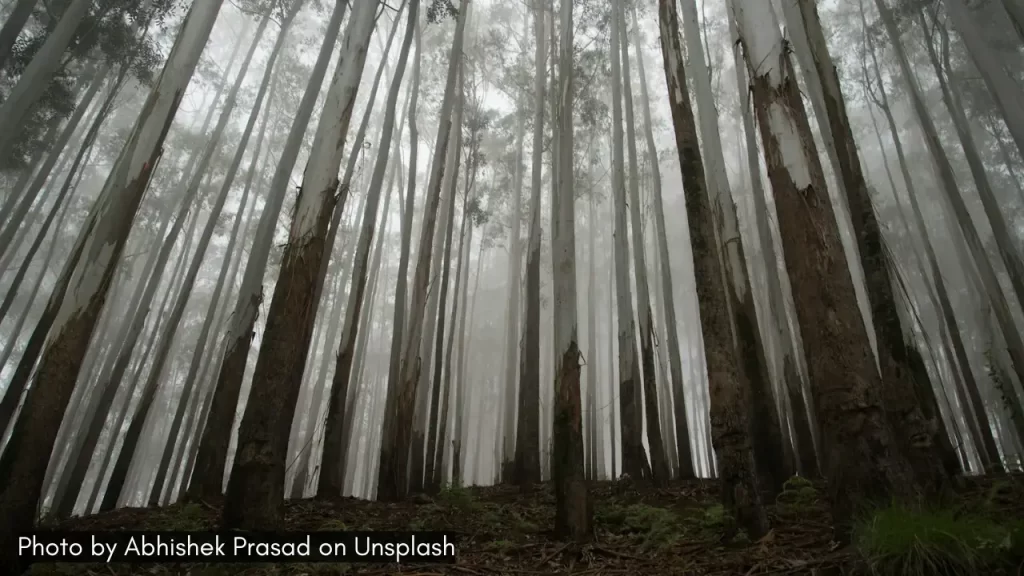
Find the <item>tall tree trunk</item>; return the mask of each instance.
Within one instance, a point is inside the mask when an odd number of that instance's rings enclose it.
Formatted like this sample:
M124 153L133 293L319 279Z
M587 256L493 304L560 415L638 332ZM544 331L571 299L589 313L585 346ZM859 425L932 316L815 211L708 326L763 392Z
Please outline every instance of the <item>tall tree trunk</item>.
M664 302L663 315L666 328L668 353L672 390L676 440L680 479L694 479L694 470L690 449L689 431L686 422L687 409L683 387L682 365L680 355L680 345L675 308L675 302L664 213L660 164L654 139L650 109L650 101L644 66L644 57L640 42L639 28L634 4L632 14L634 32L632 36L640 83L645 142L649 165L652 171L654 217L656 233L658 256L662 264L660 277Z
M613 294L615 290L615 260L613 255L608 255L606 260L608 271L608 277L606 285L607 307L607 313L605 317L607 321L607 352L606 356L607 364L607 389L609 401L609 436L611 459L610 473L613 480L618 478L626 469L617 465L617 455L622 453L621 445L617 453L616 447L617 443L616 432L620 427L616 427L615 408L615 399L618 395L616 391L617 382L616 375L616 361L615 347L617 340L615 325L615 307L616 299ZM614 200L610 197L608 203L609 209L608 224L614 222Z
M3 488L0 494L0 509L7 520L0 532L3 538L32 526L49 456L115 270L141 199L162 149L163 142L220 9L221 0L195 4L188 13L168 58L164 71L158 79L129 138L112 170L74 250L86 256L82 261L71 260L64 273L75 290L68 298L52 298L46 307L57 311L39 363L35 384L30 391L3 458ZM52 296L64 296L56 290Z
M424 486L428 492L433 492L440 487L433 485L438 438L437 434L440 423L439 401L441 397L444 356L444 340L447 316L448 291L451 265L451 250L456 208L455 204L458 187L458 173L461 161L463 132L463 111L465 104L463 67L460 71L456 92L459 99L456 104L452 128L455 132L454 139L450 140L446 169L448 190L444 192L445 196L444 221L442 248L433 277L441 284L435 285L439 306L436 322L434 339L429 341L425 340L423 345L433 345L433 362L430 366L433 372L428 381L432 382L430 408L430 420L428 432L424 478Z
M430 477L426 473L427 466L433 459L427 454L429 447L428 436L435 429L437 404L432 367L441 360L435 353L435 338L439 319L438 308L441 295L437 283L441 281L441 272L432 269L429 293L426 300L425 321L418 350L422 361L419 371L418 389L422 391L422 403L418 397L413 424L412 463L410 486L412 492L421 492ZM435 228L431 246L431 262L436 262L438 267L444 254L447 225L454 206L449 200L450 195L454 194L455 164L458 153L453 140L449 140L442 183L442 197L437 220L443 224ZM457 110L463 103L461 98L456 104Z
M593 509L587 481L585 477L580 387L580 353L577 338L577 311L574 206L574 148L573 81L574 25L572 0L561 0L560 31L558 124L556 130L558 137L558 181L554 200L557 204L552 232L554 336L553 341L556 358L552 435L553 439L552 472L556 504L555 517L555 531L559 536L579 542L592 538Z
M895 442L882 403L880 378L875 365L867 332L857 304L852 277L840 243L838 225L830 205L824 179L797 84L771 4L746 2L733 5L752 83L751 88L765 148L765 158L778 207L780 227L797 308L797 314L806 349L818 420L821 427L831 505L839 539L848 538L856 506L908 495L913 491L913 477Z
M450 57L445 90L440 109L441 126L438 132L433 153L433 164L429 177L419 251L413 281L412 301L409 310L410 321L403 345L400 370L389 372L388 394L385 409L380 455L377 498L387 501L398 500L406 494L409 479L408 458L414 406L422 359L418 351L426 307L427 289L430 278L431 252L428 248L436 223L444 166L443 158L452 126L452 108L455 103L455 80L461 58L466 18L470 1L464 0L460 8Z
M628 53L628 45L624 10L620 5L614 17L618 19L619 37L618 42L622 63L623 83L627 88L623 94L625 101L626 139L628 153L629 191L628 201L632 238L634 278L637 292L636 296L640 345L644 405L647 423L646 427L654 484L666 485L671 475L664 448L658 406L657 372L654 347L654 317L647 277L647 269L641 211L641 202L631 78Z
M882 390L886 409L901 450L908 459L920 484L932 491L940 489L948 482L939 451L942 445L933 432L938 428L924 416L921 406L935 404L930 382L918 382L913 375L897 311L888 267L885 258L883 242L847 113L845 101L815 5L807 0L786 0L787 20L807 46L815 72L812 76L820 85L819 95L825 108L825 117L819 119L821 129L831 135L825 141L830 142L838 159L837 173L844 185L848 209L864 274L883 381Z
M621 57L620 44L622 37L618 31L620 25L617 10L613 7L611 56L613 125L612 129L613 149L613 161L612 192L615 207L614 229L615 282L617 298L620 419L623 460L623 472L638 480L643 477L642 423L636 402L641 374L636 362L636 339L629 271L626 183L623 154Z
M455 342L459 335L454 321L459 318L460 307L459 302L465 280L463 276L463 259L466 252L467 234L467 225L471 234L471 215L469 211L469 203L473 176L469 175L470 168L475 172L472 158L468 158L466 163L467 173L464 179L465 184L459 247L456 259L456 279L452 301L453 305L451 315L453 322L450 330L444 362L443 390L442 403L438 425L439 429L434 447L434 474L431 480L433 490L438 491L443 483L445 469L443 456L447 437L447 428L451 393L453 368L452 357Z
M508 242L508 277L509 299L505 317L506 325L504 359L504 398L502 402L503 416L503 440L501 458L503 482L517 481L515 471L518 466L515 461L517 454L515 446L516 436L516 407L518 381L516 377L520 359L517 352L520 341L520 300L522 256L521 252L522 188L525 169L523 163L526 120L526 94L517 93L516 113L517 121L515 140L515 160L512 189L512 204ZM529 35L529 10L524 13L523 38Z
M457 384L455 414L452 445L452 485L457 486L463 486L462 440L464 425L466 396L468 392L468 382L466 378L467 350L466 338L467 316L470 318L468 322L471 332L473 327L472 315L474 307L470 305L469 284L470 265L474 226L471 221L466 240L466 255L462 273L463 277L461 298L463 311L459 319L458 336L458 368L455 373L455 377ZM480 267L483 256L483 241L478 254L476 284L473 291L473 301L474 305L480 276Z
M283 497L288 437L315 318L312 304L330 220L335 209L343 209L347 190L337 190L339 182L337 178L352 112L364 66L378 2L362 2L354 4L342 45L342 55L326 98L299 193L279 276L269 310L246 409L240 424L235 462L229 477L222 519L224 527L265 528L280 525L283 513Z
M764 260L769 304L778 336L767 340L776 340L780 348L783 384L790 409L795 433L793 437L801 471L805 476L814 477L818 475L818 464L814 446L815 435L811 425L805 400L803 380L798 368L800 350L799 339L789 321L776 256L775 244L768 218L768 208L760 174L755 127L749 98L746 94L741 100L747 160L747 170L750 176L757 232ZM737 86L746 93L748 81L735 19L729 18L729 24L732 43Z
M679 17L671 0L659 0L659 19L662 53L677 147L683 174L687 216L690 232L700 318L706 358L715 450L721 467L723 505L737 523L755 537L765 533L768 527L755 470L750 434L749 418L750 408L748 377L749 363L739 359L740 350L732 344L728 300L737 294L722 284L721 261L716 254L711 201L708 193L693 111L690 103L679 35ZM731 526L725 536L731 536L736 530Z
M250 346L255 334L255 325L259 306L262 301L262 283L277 222L294 166L328 66L348 2L338 2L327 26L322 45L278 162L245 269L237 301L232 316L232 325L226 337L227 344L211 402L210 416L202 434L194 471L197 480L189 489L196 498L215 499L220 496L233 423Z
M517 424L515 445L516 461L515 481L526 491L533 484L540 482L539 402L540 394L540 309L541 203L544 121L546 94L546 80L544 72L548 58L548 45L545 33L545 13L541 0L534 0L533 6L535 50L534 57L534 98L531 170L531 189L525 282L523 333L520 343L518 412L520 420Z
M152 273L157 264L157 255L155 251L139 278L120 330L114 341L118 353L111 356L116 359L113 364L105 365L100 372L97 385L94 389L90 403L86 407L81 426L86 431L76 436L77 448L71 449L73 463L71 470L62 475L61 484L54 496L51 511L59 517L71 516L76 502L76 497L65 498L63 492L67 486L79 487L83 483L97 441L117 389L111 382L119 382L132 355L119 353L129 343L133 346L143 327L144 315L136 317ZM116 85L109 92L71 169L62 189L62 195L70 188L70 179L82 163L86 146L91 147L118 91L117 86L126 78L128 70L126 65L122 69ZM157 243L162 238L170 219L166 217L156 238ZM112 370L120 366L121 370L114 379L109 376ZM158 282L154 282L153 293Z
M595 290L597 285L596 270L596 216L594 204L594 190L588 194L588 212L587 217L588 239L588 276L587 299L587 357L592 360L586 364L587 403L588 471L588 480L595 481L604 475L600 471L604 466L598 466L598 449L603 456L603 446L598 446L600 435L597 424L598 388L599 377L597 359L599 355L597 351L596 322L596 299Z
M786 469L782 434L770 379L766 353L759 328L734 199L734 193L728 179L719 131L718 114L712 93L710 73L705 62L704 48L701 44L696 5L693 0L685 0L682 4L683 25L686 32L688 60L695 88L699 122L704 145L702 150L713 214L716 222L717 255L722 262L726 286L735 292L735 300L727 299L726 304L731 318L730 329L743 361L747 364L744 368L751 391L754 455L761 481L761 488L774 494L781 491L782 484L789 475Z
M388 95L384 113L385 117L363 216L363 223L356 249L353 277L332 385L324 436L324 453L334 455L343 454L341 442L344 423L341 419L345 412L345 401L348 393L356 340L360 328L359 323L366 288L370 247L373 238L381 193L388 164L393 135L396 130L395 117L398 98L410 49L418 20L419 0L410 0L408 19L397 66ZM329 465L321 470L318 493L325 496L340 497L344 478L339 472L344 468ZM390 184L382 218L387 219L391 188ZM391 179L399 168L397 158L392 162ZM401 136L400 125L395 145L396 153ZM363 330L370 330L371 326L363 326Z

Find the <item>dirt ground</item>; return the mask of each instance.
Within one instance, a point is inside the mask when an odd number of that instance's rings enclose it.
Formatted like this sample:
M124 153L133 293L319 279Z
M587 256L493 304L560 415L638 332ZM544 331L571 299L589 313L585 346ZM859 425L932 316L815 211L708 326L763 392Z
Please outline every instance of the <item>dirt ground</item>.
M31 574L97 574L118 576L132 574L216 576L231 574L276 574L303 575L340 574L424 576L443 575L484 576L566 574L595 576L610 575L731 575L780 574L836 575L863 571L857 551L833 542L831 520L818 488L799 477L788 482L785 491L768 507L773 530L756 542L741 536L727 544L720 543L724 515L716 500L716 484L712 481L676 483L663 490L639 487L626 480L592 484L596 535L591 545L569 545L553 538L554 498L549 484L522 496L515 487L503 486L445 490L432 498L421 496L396 504L350 499L330 502L312 499L287 502L286 529L295 531L342 530L434 530L454 533L458 540L458 563L446 565L300 564L210 564L126 565L54 564L33 566ZM220 513L216 504L201 503L150 509L125 509L71 520L56 526L62 529L90 531L113 530L214 530ZM961 496L965 508L980 500L1024 518L1024 479L971 480Z

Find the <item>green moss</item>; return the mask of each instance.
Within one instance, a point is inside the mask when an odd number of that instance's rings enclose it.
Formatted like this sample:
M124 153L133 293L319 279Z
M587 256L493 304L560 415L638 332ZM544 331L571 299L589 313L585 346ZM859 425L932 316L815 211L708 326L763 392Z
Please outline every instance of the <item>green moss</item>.
M683 519L669 509L640 504L625 506L612 505L599 507L594 511L597 521L611 531L623 534L629 534L639 537L641 549L663 548L679 540L686 531L686 525Z
M782 492L777 496L776 503L781 512L805 513L819 501L819 493L808 479L800 476L793 476L784 483Z
M449 485L442 489L436 498L437 502L450 508L465 512L472 512L477 510L479 506L471 492L463 487Z
M813 488L812 482L806 478L801 476L793 476L786 481L783 486L783 491L793 491L805 488Z
M870 572L877 575L934 575L939 576L983 573L1016 564L1023 558L1024 522L1020 521L1004 524L979 513L959 515L950 510L911 510L897 505L877 511L857 524L854 535L855 542Z

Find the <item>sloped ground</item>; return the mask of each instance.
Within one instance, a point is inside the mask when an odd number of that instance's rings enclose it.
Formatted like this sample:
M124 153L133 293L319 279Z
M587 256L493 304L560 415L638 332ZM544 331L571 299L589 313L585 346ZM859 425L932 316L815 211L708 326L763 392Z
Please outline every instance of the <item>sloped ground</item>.
M306 500L288 502L286 512L287 529L297 531L336 530L436 530L456 533L459 537L457 565L298 564L116 565L35 565L31 573L69 575L188 574L199 576L286 574L299 575L343 574L425 576L456 574L472 576L564 574L597 576L608 575L664 575L844 574L865 571L861 555L852 548L841 548L833 542L831 521L818 488L798 477L787 483L786 491L768 508L774 529L756 543L741 537L726 545L719 542L723 520L714 481L678 483L663 491L637 487L626 481L598 483L592 486L596 528L595 542L582 546L568 545L553 538L554 497L548 484L529 495L520 495L515 487L488 487L446 490L433 498L420 497L407 502L391 504L350 499L334 502ZM155 509L124 509L70 521L59 527L74 530L214 530L220 510L209 504L188 504ZM1009 517L1024 518L1024 479L1012 478L972 480L956 505L966 510L981 507Z

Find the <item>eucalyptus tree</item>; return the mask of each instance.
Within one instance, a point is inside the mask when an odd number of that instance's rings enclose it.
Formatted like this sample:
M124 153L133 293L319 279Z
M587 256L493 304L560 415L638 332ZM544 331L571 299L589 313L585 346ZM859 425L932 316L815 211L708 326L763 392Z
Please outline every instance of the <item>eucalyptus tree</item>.
M637 402L640 397L641 371L636 358L636 331L629 274L629 246L627 220L627 193L623 153L621 58L620 44L624 36L619 33L620 20L613 7L611 18L611 68L613 165L612 192L614 207L614 243L615 279L618 328L618 355L620 418L623 472L637 479L645 476L646 458L642 441L642 419Z
M29 392L0 467L3 477L0 509L8 520L4 525L3 536L29 528L33 522L45 472L53 444L111 283L112 277L146 187L162 151L162 144L221 8L222 0L194 4L186 16L164 68L114 166L73 250L80 251L84 258L72 260L62 273L74 291L58 300L52 298L46 307L57 311L39 362L34 385Z
M388 166L393 136L396 131L396 114L399 93L402 85L411 45L417 26L419 14L419 0L409 0L408 17L397 65L388 94L384 112L384 120L377 155L368 189L363 216L363 224L356 247L352 286L350 290L332 384L324 435L324 453L333 457L343 453L341 443L349 385L351 380L356 338L360 330L360 321L366 288L371 243L373 239L381 194ZM344 478L337 473L345 468L328 463L321 471L318 490L319 495L340 497ZM390 185L383 214L386 218L390 195ZM398 168L398 161L392 160L392 176ZM402 127L398 126L396 140L400 140ZM371 326L362 326L363 331L371 330Z
M433 151L432 169L429 174L416 269L413 277L408 330L401 343L392 342L392 346L402 345L400 370L389 372L380 450L380 461L377 483L377 497L384 500L397 500L405 495L409 481L408 462L414 406L422 359L419 353L430 277L432 251L428 248L436 226L437 211L440 201L444 163L443 159L454 121L452 111L456 99L455 84L463 49L465 26L470 0L464 0L458 9L456 29L450 54L444 93L440 108L440 123Z
M934 489L940 489L948 479L940 451L952 449L935 435L936 426L928 421L938 417L932 389L926 374L915 374L911 366L897 310L880 230L861 165L861 161L848 116L846 103L814 3L806 0L787 0L784 4L787 21L806 48L796 52L805 54L804 67L815 72L809 75L817 84L814 95L823 105L825 112L819 119L819 128L830 135L825 140L837 158L837 172L842 181L866 284L873 328L876 336L885 407L903 453L909 460L919 482Z
M258 92L227 172L211 209L191 266L186 274L187 282L192 283L198 274L204 256L242 161L247 144L259 116L263 101L268 91L276 62L295 18L304 4L304 0L294 0L289 7L268 58ZM150 498L151 504L160 502L168 470L175 452L175 441L190 403L189 399L194 394L196 379L214 315L212 309L207 315L196 341L192 354L182 393L175 411L162 453ZM244 80L253 56L273 14L272 8L266 8L238 73L235 84L227 96L220 118L209 143L208 155L213 156L236 103L239 90ZM223 282L219 282L211 297L211 302L216 305L223 287ZM182 311L191 291L191 287L180 296ZM179 444L182 448L187 438L183 435ZM207 162L200 162L200 170L204 170Z
M867 502L909 496L914 488L912 473L896 443L883 406L881 380L874 361L868 334L857 305L852 276L841 246L837 222L831 208L824 177L792 67L771 3L734 2L732 6L749 74L754 105L765 151L764 155L778 210L779 224L807 358L822 441L831 507L840 538L848 537L855 508Z
M749 421L750 391L748 368L750 364L740 358L740 349L732 343L730 311L737 312L736 292L727 288L723 280L723 263L716 253L713 211L697 136L696 122L689 97L679 30L679 16L672 0L659 0L659 29L661 33L661 49L677 148L683 177L687 220L689 225L698 303L708 376L713 442L718 464L723 505L737 525L728 528L727 536L734 534L737 527L743 527L752 537L768 532L768 522L761 500L761 493L755 467Z
M520 341L519 334L520 330L522 247L521 231L522 211L522 189L524 173L523 162L525 132L526 124L525 119L526 111L525 94L518 90L515 95L516 109L516 121L513 181L511 190L512 200L508 241L509 256L508 261L508 284L509 290L506 317L506 328L504 358L504 389L503 410L502 478L506 481L513 480L515 469L515 404L517 397L517 370L519 363L517 345ZM524 40L528 33L529 9L524 14Z
M327 95L297 199L278 279L268 313L252 383L249 400L239 428L238 447L226 491L222 520L225 527L262 528L279 525L283 514L283 498L288 437L315 319L312 303L329 225L334 210L343 209L347 190L336 195L343 150L379 3L364 0L354 4L342 44L342 55Z
M456 102L452 129L456 131L454 138L449 141L449 153L445 169L448 189L445 193L444 203L446 203L444 228L439 231L443 234L442 252L437 260L439 268L438 272L440 284L436 291L439 303L438 305L436 334L433 342L424 338L424 346L434 346L433 374L427 376L432 383L430 409L431 418L428 432L425 469L424 470L424 489L433 493L440 489L440 483L435 481L439 471L438 460L438 431L442 416L439 405L443 384L444 344L446 329L449 284L450 280L451 258L459 174L459 170L463 159L463 128L465 121L466 98L465 93L465 67L464 62L460 64L459 77L456 90L459 98ZM469 195L468 179L465 183L464 194Z
M654 316L647 276L647 263L643 230L636 134L625 15L621 3L613 16L618 20L618 44L622 61L622 81L629 89L623 91L629 176L629 198L628 202L633 253L633 267L636 290L637 314L641 356L639 366L641 370L647 434L653 481L659 485L666 485L671 474L664 446L659 415L657 365L654 347Z
M541 309L540 292L541 224L540 218L543 160L546 89L545 68L548 61L548 43L545 33L545 12L541 0L533 0L534 38L534 105L531 163L531 193L529 207L529 222L525 282L523 332L519 354L519 421L516 430L516 481L523 488L540 481L540 452L538 411L537 407L540 391L540 319ZM506 417L511 418L510 408L506 407Z
M657 251L661 266L660 280L664 303L662 314L666 332L666 341L669 363L674 415L676 424L676 443L678 455L679 477L686 479L693 478L695 474L690 449L691 442L687 422L687 409L683 387L683 378L673 285L664 212L660 164L653 134L650 99L644 65L644 56L641 47L640 32L634 3L632 11L632 22L634 30L632 37L640 84L641 106L644 128L644 138L653 189L652 193Z
M221 493L234 418L251 343L255 335L255 327L259 305L262 300L262 283L273 242L274 232L295 163L328 66L348 3L337 2L328 23L319 53L279 158L246 265L226 340L226 344L211 403L210 415L202 434L193 474L197 477L190 487L190 494L197 498L217 498Z
M555 496L555 533L578 542L592 539L593 508L585 472L580 383L581 369L578 338L575 247L574 138L574 25L572 0L562 0L560 4L560 39L558 65L557 140L557 183L553 199L552 260L554 274L553 281L555 374L554 382L552 478Z

